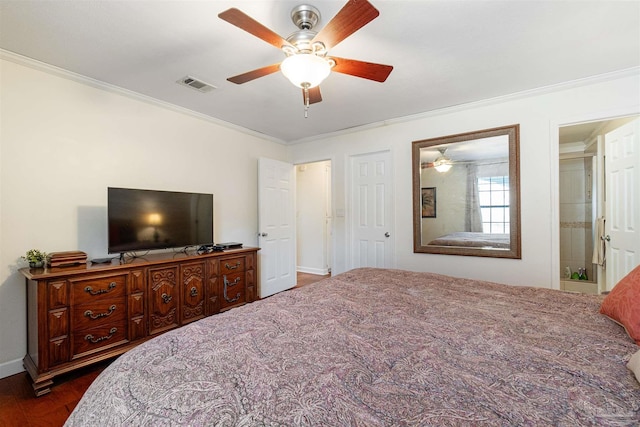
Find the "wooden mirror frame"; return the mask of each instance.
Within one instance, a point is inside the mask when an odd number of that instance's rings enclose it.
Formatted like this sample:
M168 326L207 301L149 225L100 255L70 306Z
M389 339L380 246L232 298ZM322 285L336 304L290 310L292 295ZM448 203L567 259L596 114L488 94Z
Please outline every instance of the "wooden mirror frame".
M416 141L412 141L412 164L413 200L414 253L423 253L474 256L521 259L520 196L519 147L519 124L453 135ZM493 137L501 135L508 135L509 182L510 240L508 249L494 248L485 248L458 246L441 246L422 244L422 217L421 212L422 208L421 187L421 148L472 141L478 139Z

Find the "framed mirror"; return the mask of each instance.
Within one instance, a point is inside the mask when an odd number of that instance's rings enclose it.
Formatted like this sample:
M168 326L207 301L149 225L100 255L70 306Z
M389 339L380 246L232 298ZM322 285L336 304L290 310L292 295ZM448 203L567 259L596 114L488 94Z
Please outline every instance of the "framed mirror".
M518 124L496 128L416 141L412 141L414 253L428 253L521 259L520 220L519 129Z

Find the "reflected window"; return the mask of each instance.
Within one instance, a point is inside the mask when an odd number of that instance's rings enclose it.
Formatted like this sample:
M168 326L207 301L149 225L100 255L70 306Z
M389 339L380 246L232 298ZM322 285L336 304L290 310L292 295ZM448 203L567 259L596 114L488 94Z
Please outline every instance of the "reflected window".
M478 191L483 229L483 233L492 234L508 234L510 231L509 180L509 176L478 177Z

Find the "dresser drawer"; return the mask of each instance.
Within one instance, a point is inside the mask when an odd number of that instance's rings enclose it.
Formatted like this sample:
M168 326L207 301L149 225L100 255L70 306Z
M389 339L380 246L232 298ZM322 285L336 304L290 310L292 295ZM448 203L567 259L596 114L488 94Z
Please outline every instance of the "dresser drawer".
M48 359L48 365L52 367L69 361L69 336L65 336L60 338L54 339L49 341L48 346L48 350L49 354Z
M58 338L64 336L68 336L69 332L69 317L68 313L69 311L67 307L51 310L48 313L48 335L49 339L53 339Z
M98 301L85 304L77 305L73 306L73 330L81 330L114 323L121 322L126 316L126 311L125 296L117 298L103 298Z
M105 298L121 297L125 295L126 275L119 275L115 276L110 276L73 281L72 284L72 290L73 304L81 304L94 301Z
M48 300L48 308L54 308L68 305L68 283L64 280L58 280L54 281L50 281L47 288Z
M72 335L72 359L78 358L105 348L127 343L126 334L127 330L125 321L123 321L93 328L82 331L74 331Z
M239 257L220 259L220 272L222 275L240 272L245 270L245 259L244 255Z
M242 272L222 275L222 290L223 288L221 303L221 309L223 309L242 304L246 302L245 287L245 273Z

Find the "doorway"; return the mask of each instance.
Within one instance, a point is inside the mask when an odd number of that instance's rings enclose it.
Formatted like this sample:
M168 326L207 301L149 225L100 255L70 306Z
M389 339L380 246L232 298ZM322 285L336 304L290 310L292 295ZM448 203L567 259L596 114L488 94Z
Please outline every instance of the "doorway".
M324 276L331 273L332 261L332 232L333 224L331 194L331 160L326 160L296 165L296 247L297 261L296 268L297 272Z
M597 264L592 263L593 253L593 244L595 236L597 196L595 189L596 183L593 178L596 173L595 154L590 153L562 154L559 163L560 260L562 271L560 290L597 294Z
M601 242L607 205L605 190L605 135L637 118L637 116L584 123L559 128L559 189L558 193L559 205L559 243L560 289L566 291L598 294L608 289L605 276L606 254Z

